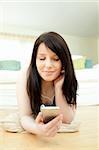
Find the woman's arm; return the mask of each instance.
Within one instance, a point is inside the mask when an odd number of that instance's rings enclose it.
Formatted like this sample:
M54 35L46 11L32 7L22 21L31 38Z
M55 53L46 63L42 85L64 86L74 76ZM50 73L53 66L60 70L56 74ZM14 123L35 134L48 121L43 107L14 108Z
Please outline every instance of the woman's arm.
M63 123L71 123L72 119L73 120L75 113L75 106L73 105L70 106L66 101L65 97L62 93L62 91L58 89L59 90L54 90L56 91L55 94L56 105L60 107L61 113L62 115L63 113Z
M26 70L22 70L20 73L17 83L17 96L19 111L20 115L20 119L22 127L27 131L34 134L46 136L51 137L51 136L55 136L55 135L57 132L62 122L62 115L60 115L48 123L46 124L43 123L43 118L41 113L40 112L35 120L34 120L31 108L30 102L26 89L26 83L27 79L26 72L27 72Z
M71 123L72 119L73 120L75 113L76 110L74 105L69 105L66 101L65 97L62 92L62 85L64 80L64 76L62 74L61 76L57 78L54 82L55 88L55 97L56 105L60 107L61 112L63 115L63 123Z

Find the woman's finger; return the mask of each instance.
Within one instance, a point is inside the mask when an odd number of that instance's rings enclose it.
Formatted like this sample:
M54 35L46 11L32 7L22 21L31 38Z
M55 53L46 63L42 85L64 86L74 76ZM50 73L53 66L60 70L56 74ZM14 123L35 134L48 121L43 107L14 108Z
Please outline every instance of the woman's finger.
M47 136L51 137L55 136L55 135L58 131L61 125L62 121L59 121L56 125L49 129L47 133Z
M55 124L59 124L57 123L62 122L63 116L61 113L60 115L56 117L52 120L46 124L46 128L49 129L55 126L57 125Z
M39 112L37 116L35 121L38 123L43 122L43 116L41 112Z

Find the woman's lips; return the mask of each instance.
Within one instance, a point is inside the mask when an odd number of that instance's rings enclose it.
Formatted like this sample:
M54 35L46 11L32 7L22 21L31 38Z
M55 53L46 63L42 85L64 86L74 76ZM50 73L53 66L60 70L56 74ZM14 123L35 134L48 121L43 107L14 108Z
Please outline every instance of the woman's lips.
M51 75L55 72L53 71L43 71L44 74L49 75Z

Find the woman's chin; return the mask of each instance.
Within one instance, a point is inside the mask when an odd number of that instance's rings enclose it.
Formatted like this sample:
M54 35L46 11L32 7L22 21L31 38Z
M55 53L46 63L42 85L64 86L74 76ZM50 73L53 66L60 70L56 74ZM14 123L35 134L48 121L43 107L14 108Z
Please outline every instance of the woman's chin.
M43 77L42 79L45 81L50 82L55 80L55 78L50 78L52 77L48 78L50 77Z

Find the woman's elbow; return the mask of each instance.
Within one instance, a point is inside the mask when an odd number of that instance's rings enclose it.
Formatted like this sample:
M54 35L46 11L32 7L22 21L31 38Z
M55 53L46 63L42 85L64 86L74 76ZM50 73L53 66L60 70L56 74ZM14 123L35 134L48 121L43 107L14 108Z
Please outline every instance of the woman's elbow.
M74 120L75 114L72 114L72 115L65 117L63 117L63 123L68 124L69 124Z

